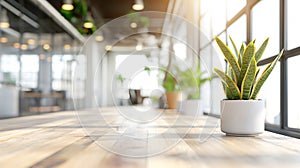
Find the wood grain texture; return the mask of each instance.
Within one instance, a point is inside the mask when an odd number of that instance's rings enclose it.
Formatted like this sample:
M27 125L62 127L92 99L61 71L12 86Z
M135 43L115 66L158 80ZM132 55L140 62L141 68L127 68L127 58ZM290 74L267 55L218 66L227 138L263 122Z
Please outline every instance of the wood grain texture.
M96 114L88 111L84 111L76 113L72 112L61 112L32 116L0 120L0 168L23 167L65 167L80 168L84 167L119 168L162 168L169 167L184 168L219 167L295 167L300 168L300 140L265 131L262 135L255 137L234 137L226 136L220 132L219 123L218 119L206 116L200 116L194 120L189 116L182 116L174 111L163 111L160 118L148 124L135 124L122 117L114 108L104 108L99 110L104 119L97 118ZM144 153L159 152L150 157L143 157L139 158L117 155L118 152L131 154L135 156L141 155ZM81 128L83 124L90 129ZM78 117L82 119L78 121Z

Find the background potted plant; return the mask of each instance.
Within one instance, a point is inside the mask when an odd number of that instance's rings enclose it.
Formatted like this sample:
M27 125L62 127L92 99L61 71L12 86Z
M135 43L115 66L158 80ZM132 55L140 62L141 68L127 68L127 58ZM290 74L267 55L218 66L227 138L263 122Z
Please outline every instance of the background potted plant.
M128 95L128 89L124 86L125 82L127 79L121 74L117 74L115 77L115 78L117 82L115 88L117 90L116 95L118 99L120 105L126 105L128 104L127 102L128 97L127 99Z
M163 81L163 86L165 90L166 99L168 107L168 108L172 109L176 109L177 107L177 103L180 99L181 101L181 92L179 91L179 87L178 82L175 77L175 76L169 73L165 73L165 77Z
M201 101L200 96L200 91L201 87L203 84L211 79L211 77L202 77L205 75L201 70L200 66L200 62L199 61L197 65L194 69L187 69L181 72L179 68L177 68L177 69L179 77L179 84L183 91L186 96L186 100L181 100L183 101L178 102L178 111L184 114L189 114L193 115L196 114L201 114L203 113Z
M228 46L217 37L214 37L228 64L227 70L224 72L216 68L214 70L221 80L227 99L221 101L221 130L225 133L231 135L248 136L260 134L264 131L265 109L265 101L257 98L257 96L262 86L274 68L277 62L282 55L283 49L278 55L264 70L258 78L259 69L257 64L263 54L268 42L268 37L256 51L255 46L255 41L250 42L246 47L243 43L238 51L234 42L230 37L230 40L234 47L235 55L231 51Z

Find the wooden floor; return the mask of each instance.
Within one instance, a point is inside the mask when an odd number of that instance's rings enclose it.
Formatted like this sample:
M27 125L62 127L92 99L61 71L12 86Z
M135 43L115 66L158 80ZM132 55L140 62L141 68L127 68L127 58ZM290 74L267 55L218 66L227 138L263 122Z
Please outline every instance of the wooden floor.
M231 167L267 167L271 168L278 167L284 168L300 167L300 140L268 132L256 137L229 137L220 132L218 124L218 119L212 117L202 116L198 118L194 123L189 123L192 119L188 117L179 115L173 111L163 111L158 119L147 124L133 124L134 122L127 121L117 110L109 108L99 110L103 118L99 119L95 111L69 112L61 112L32 116L0 120L0 168L33 167L52 167L91 168L95 167L104 168L172 168ZM81 126L85 126L84 130ZM149 157L142 157L150 155Z

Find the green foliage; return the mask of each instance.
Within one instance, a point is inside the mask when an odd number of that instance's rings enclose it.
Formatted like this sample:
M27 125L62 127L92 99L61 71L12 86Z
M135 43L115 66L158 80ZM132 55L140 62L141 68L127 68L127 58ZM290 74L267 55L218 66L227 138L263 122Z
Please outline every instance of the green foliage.
M229 64L231 68L233 71L233 73L234 81L238 81L237 80L240 75L239 75L241 70L240 66L239 66L237 58L233 55L232 51L227 47L229 46L226 46L224 42L223 42L218 38L216 38L216 41L218 45L223 53L226 60Z
M149 27L149 18L145 16L142 16L138 13L134 11L130 11L128 15L128 18L130 22L135 22L135 23L143 25L143 27Z
M149 27L149 18L144 16L141 16L139 21L140 21L141 24L145 27Z
M147 66L145 66L144 70L144 72L145 70L150 77L151 69L151 68Z
M172 74L168 73L167 74L167 75L164 80L163 83L163 87L165 88L166 92L173 92L178 90L178 82Z
M227 98L231 100L240 99L248 100L249 99L256 99L259 92L262 86L274 68L276 64L283 54L283 50L279 53L275 59L267 66L259 78L257 80L259 69L257 65L265 50L269 39L267 38L256 52L255 45L255 40L249 43L246 47L242 43L239 53L234 42L230 36L230 40L234 48L235 56L232 52L228 46L222 41L217 37L215 37L216 41L229 65L227 73L224 72L216 68L214 70L221 80L223 88Z
M187 94L187 99L200 99L200 88L203 84L211 79L211 77L205 77L204 79L203 75L204 75L200 68L200 67L199 63L195 69L196 70L189 69L183 70L185 71L180 71L178 67L177 68L179 79L179 84L182 90L184 90Z
M93 27L94 28L89 29L83 28L82 24L86 21L85 18L87 16L88 8L87 4L85 0L73 0L74 9L70 11L68 10L66 10L60 9L60 12L65 18L66 19L72 23L81 34L91 34L96 31L97 27L96 29L95 23Z
M242 61L240 74L238 78L237 84L240 89L241 87L242 82L244 79L244 77L248 69L248 67L252 58L254 54L255 48L253 42L250 42L246 48L243 55L242 56L241 61Z
M123 85L123 84L126 79L127 78L125 78L120 74L118 74L116 79L119 81L120 81L121 84Z
M224 87L226 91L225 93L229 93L231 95L226 97L228 97L228 99L239 99L241 94L239 88L238 88L236 83L233 81L234 80L222 71L218 69L215 69L216 74L220 77L223 82L223 87Z
M84 1L86 0L75 0L73 1L74 5L74 9L73 12L74 10L74 15L79 17L82 16L80 17L85 17L87 15L88 7L86 2Z

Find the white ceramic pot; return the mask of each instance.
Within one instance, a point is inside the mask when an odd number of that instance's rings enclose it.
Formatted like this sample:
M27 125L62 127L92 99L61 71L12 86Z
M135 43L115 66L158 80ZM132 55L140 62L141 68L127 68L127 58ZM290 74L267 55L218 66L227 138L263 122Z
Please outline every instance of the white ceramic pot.
M245 136L252 136L257 135L263 132L264 131L265 113L265 101L263 100L222 100L221 103L221 130L228 135Z
M203 113L202 105L201 100L202 99L195 99L193 100L187 100L179 101L177 106L178 106L177 110L182 114L187 115L202 115Z

